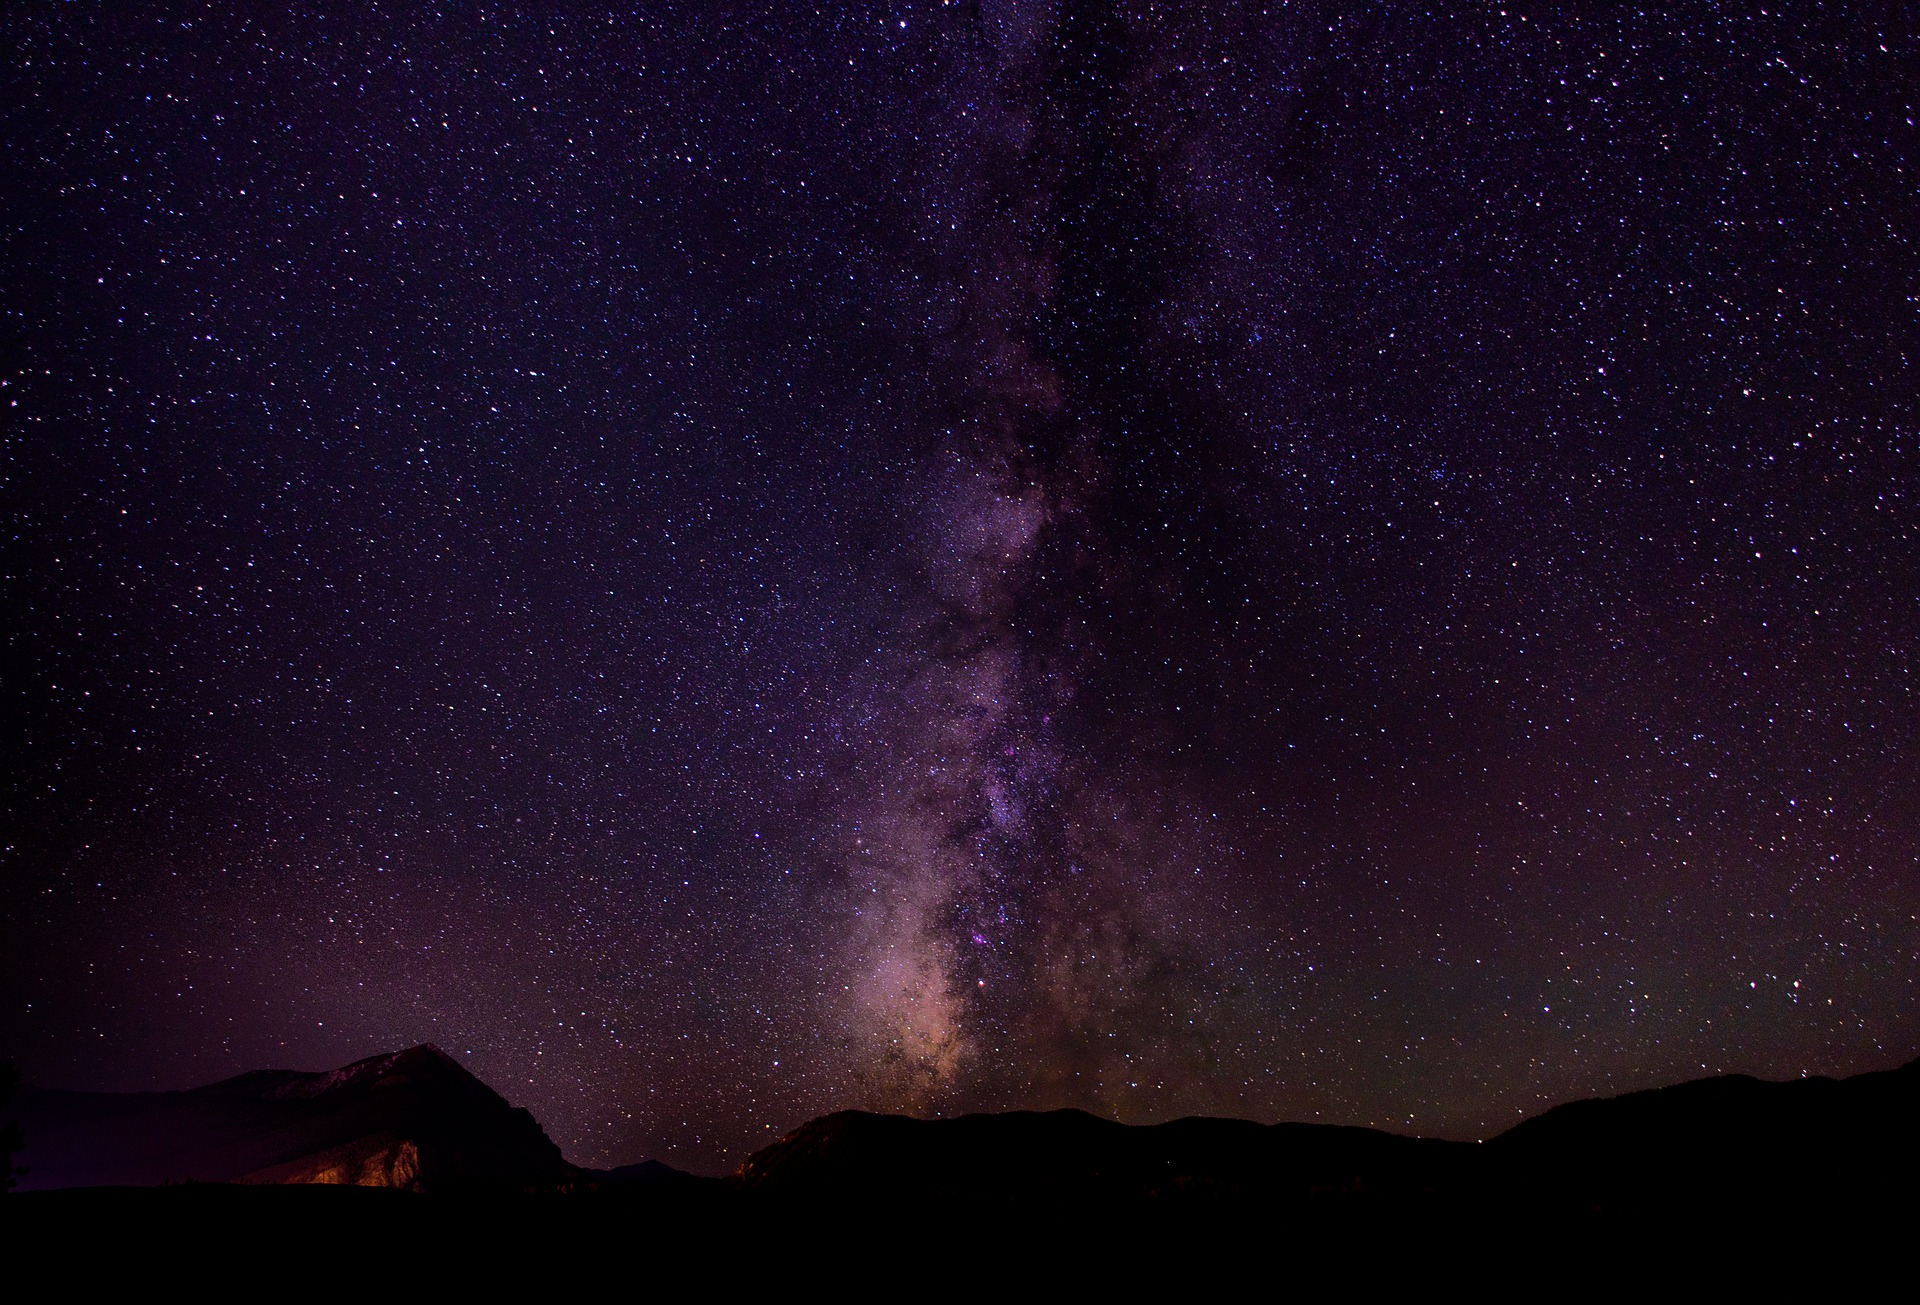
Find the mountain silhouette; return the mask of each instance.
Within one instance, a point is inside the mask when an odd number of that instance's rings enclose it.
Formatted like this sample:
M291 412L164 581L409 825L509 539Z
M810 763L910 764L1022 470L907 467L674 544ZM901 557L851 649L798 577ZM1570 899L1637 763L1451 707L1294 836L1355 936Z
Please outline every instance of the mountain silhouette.
M908 1201L978 1206L1075 1203L1458 1210L1477 1206L1577 1212L1735 1211L1816 1199L1830 1208L1912 1202L1910 1177L1920 1156L1920 1060L1893 1071L1775 1083L1735 1075L1556 1107L1483 1144L1409 1138L1370 1129L1193 1118L1149 1126L1124 1126L1077 1111L1025 1112L929 1120L848 1111L814 1119L749 1158L734 1175L740 1190L769 1197L888 1205Z
M1737 1075L1562 1105L1521 1123L1484 1146L1486 1179L1508 1193L1605 1209L1746 1209L1784 1202L1831 1206L1911 1202L1916 1161L1920 1161L1920 1059L1892 1071L1866 1073L1841 1080L1817 1077L1775 1083Z
M565 1195L575 1201L722 1217L719 1212L941 1209L992 1212L1292 1211L1363 1223L1368 1216L1579 1218L1681 1213L1708 1218L1792 1208L1837 1212L1911 1208L1920 1143L1920 1061L1891 1071L1774 1083L1736 1075L1556 1107L1483 1144L1415 1138L1364 1128L1197 1118L1133 1127L1075 1110L982 1114L931 1120L845 1110L811 1120L750 1157L728 1180L697 1179L653 1160L602 1172L570 1166L527 1111L515 1108L439 1049L426 1044L321 1073L258 1071L190 1091L122 1094L21 1090L16 1110L26 1137L21 1190L208 1184L387 1187L423 1192Z
M324 1073L263 1070L182 1092L102 1093L24 1089L16 1108L25 1137L21 1191L87 1186L148 1186L174 1183L325 1184L426 1190L551 1188L578 1176L528 1112L514 1107L431 1043L362 1060Z
M1125 1126L1077 1110L970 1115L941 1121L847 1111L815 1119L749 1158L735 1175L742 1188L754 1193L847 1199L958 1201L964 1203L1300 1200L1319 1198L1417 1198L1458 1182L1477 1149L1471 1144L1403 1137L1371 1129L1299 1124L1264 1125L1236 1119L1187 1118L1150 1126Z

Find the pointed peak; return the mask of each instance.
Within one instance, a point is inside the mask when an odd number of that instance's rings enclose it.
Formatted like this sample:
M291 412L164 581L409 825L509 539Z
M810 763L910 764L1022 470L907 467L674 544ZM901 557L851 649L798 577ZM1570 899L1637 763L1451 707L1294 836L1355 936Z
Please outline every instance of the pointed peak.
M329 1071L294 1076L293 1080L275 1089L271 1095L282 1098L309 1098L351 1088L397 1086L421 1078L445 1080L451 1078L464 1090L495 1095L479 1078L432 1042L397 1050L380 1053Z
M460 1061L430 1041L390 1054L395 1063L406 1061L420 1061L437 1062L456 1067L466 1072Z

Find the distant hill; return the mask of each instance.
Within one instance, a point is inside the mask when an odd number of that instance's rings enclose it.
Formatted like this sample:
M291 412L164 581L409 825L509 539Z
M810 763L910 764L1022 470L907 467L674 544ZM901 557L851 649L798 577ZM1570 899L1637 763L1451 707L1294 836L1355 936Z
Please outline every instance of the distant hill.
M847 1111L815 1119L749 1158L735 1176L742 1190L767 1196L888 1204L914 1200L983 1205L1088 1203L1458 1210L1475 1206L1631 1214L1653 1210L1737 1210L1786 1202L1865 1205L1914 1202L1910 1177L1920 1156L1920 1060L1901 1069L1840 1080L1812 1078L1777 1084L1736 1076L1558 1107L1483 1145L1408 1138L1367 1129L1196 1118L1143 1127L1122 1126L1076 1111L980 1115L933 1121Z
M1124 1126L1075 1109L925 1120L848 1111L815 1119L746 1160L736 1177L747 1192L886 1200L948 1200L968 1203L1299 1200L1364 1196L1411 1200L1459 1183L1477 1148L1472 1144L1409 1138L1369 1129L1299 1124L1263 1125L1241 1120L1188 1118L1152 1126Z
M579 1176L527 1111L515 1108L436 1047L423 1045L321 1073L263 1070L187 1091L118 1094L24 1089L15 1108L25 1135L20 1191L111 1185L146 1186L190 1181L255 1184L328 1184L439 1190L476 1187L515 1190L556 1186Z
M1713 1078L1611 1098L1570 1102L1523 1122L1485 1145L1484 1172L1504 1190L1596 1208L1747 1208L1789 1202L1799 1205L1914 1203L1916 1165L1920 1163L1920 1059L1895 1070L1862 1074L1841 1080L1817 1077L1773 1083L1739 1075Z

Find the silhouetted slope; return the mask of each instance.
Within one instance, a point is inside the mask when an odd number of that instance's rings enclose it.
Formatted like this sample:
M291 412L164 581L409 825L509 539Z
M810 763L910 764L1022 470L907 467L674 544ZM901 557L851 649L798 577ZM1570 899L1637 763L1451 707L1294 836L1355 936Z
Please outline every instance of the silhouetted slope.
M923 1120L848 1111L817 1118L751 1157L734 1179L745 1192L836 1201L938 1200L971 1204L1088 1202L1271 1205L1461 1209L1634 1211L1690 1205L1729 1213L1765 1202L1910 1203L1920 1135L1920 1061L1901 1069L1836 1081L1816 1078L1776 1084L1735 1076L1558 1107L1484 1145L1406 1138L1369 1129L1202 1119L1131 1128L1071 1110Z
M748 1191L843 1198L984 1201L1129 1201L1158 1198L1211 1201L1414 1198L1455 1183L1475 1148L1467 1144L1406 1138L1366 1129L1192 1118L1146 1127L1128 1127L1073 1110L968 1116L934 1121L847 1111L815 1119L747 1160L736 1179Z
M1690 1206L1734 1207L1774 1201L1871 1203L1911 1198L1916 1162L1920 1162L1920 1060L1896 1070L1863 1074L1843 1080L1816 1077L1777 1083L1734 1075L1560 1106L1520 1124L1483 1147L1488 1180L1506 1190L1600 1207Z
M652 1189L691 1185L712 1185L719 1180L700 1177L652 1159L604 1170L584 1170L580 1172L599 1189Z
M538 1187L564 1183L576 1173L526 1110L516 1109L436 1047L424 1045L321 1073L257 1071L188 1091L122 1094L24 1090L17 1109L26 1137L21 1190L97 1185L151 1185L172 1182L313 1183L429 1189Z

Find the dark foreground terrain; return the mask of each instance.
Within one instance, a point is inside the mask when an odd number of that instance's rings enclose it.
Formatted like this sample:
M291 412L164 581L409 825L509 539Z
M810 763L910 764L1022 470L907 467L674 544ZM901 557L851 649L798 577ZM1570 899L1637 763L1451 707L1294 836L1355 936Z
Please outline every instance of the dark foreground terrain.
M1044 1273L1065 1282L1193 1282L1218 1274L1266 1273L1273 1291L1308 1283L1346 1287L1491 1276L1556 1288L1651 1286L1649 1275L1687 1274L1705 1284L1799 1276L1837 1282L1904 1255L1920 1205L1920 1064L1852 1078L1769 1083L1735 1076L1556 1108L1483 1145L1407 1138L1369 1130L1195 1118L1132 1128L1070 1110L927 1121L843 1111L805 1124L723 1179L697 1179L654 1164L603 1173L567 1167L534 1123L429 1047L317 1075L249 1075L208 1089L117 1100L43 1092L22 1100L37 1177L109 1174L119 1154L121 1185L72 1186L0 1196L0 1229L15 1256L61 1262L82 1278L124 1275L236 1287L398 1277L558 1280L608 1272L639 1283L869 1279L932 1295L978 1294ZM128 1186L157 1167L166 1186Z
M8 1262L36 1280L50 1272L72 1289L172 1286L216 1294L323 1295L426 1290L650 1293L661 1290L884 1293L909 1299L1090 1292L1277 1297L1428 1295L1442 1287L1566 1299L1744 1288L1769 1295L1787 1286L1827 1289L1906 1270L1916 1210L1910 1197L1887 1207L1822 1208L1817 1199L1746 1211L1539 1209L1516 1203L1329 1204L1295 1208L1122 1203L977 1207L957 1202L836 1204L756 1199L713 1182L673 1196L628 1190L472 1198L367 1188L214 1186L75 1189L0 1197L0 1242Z

